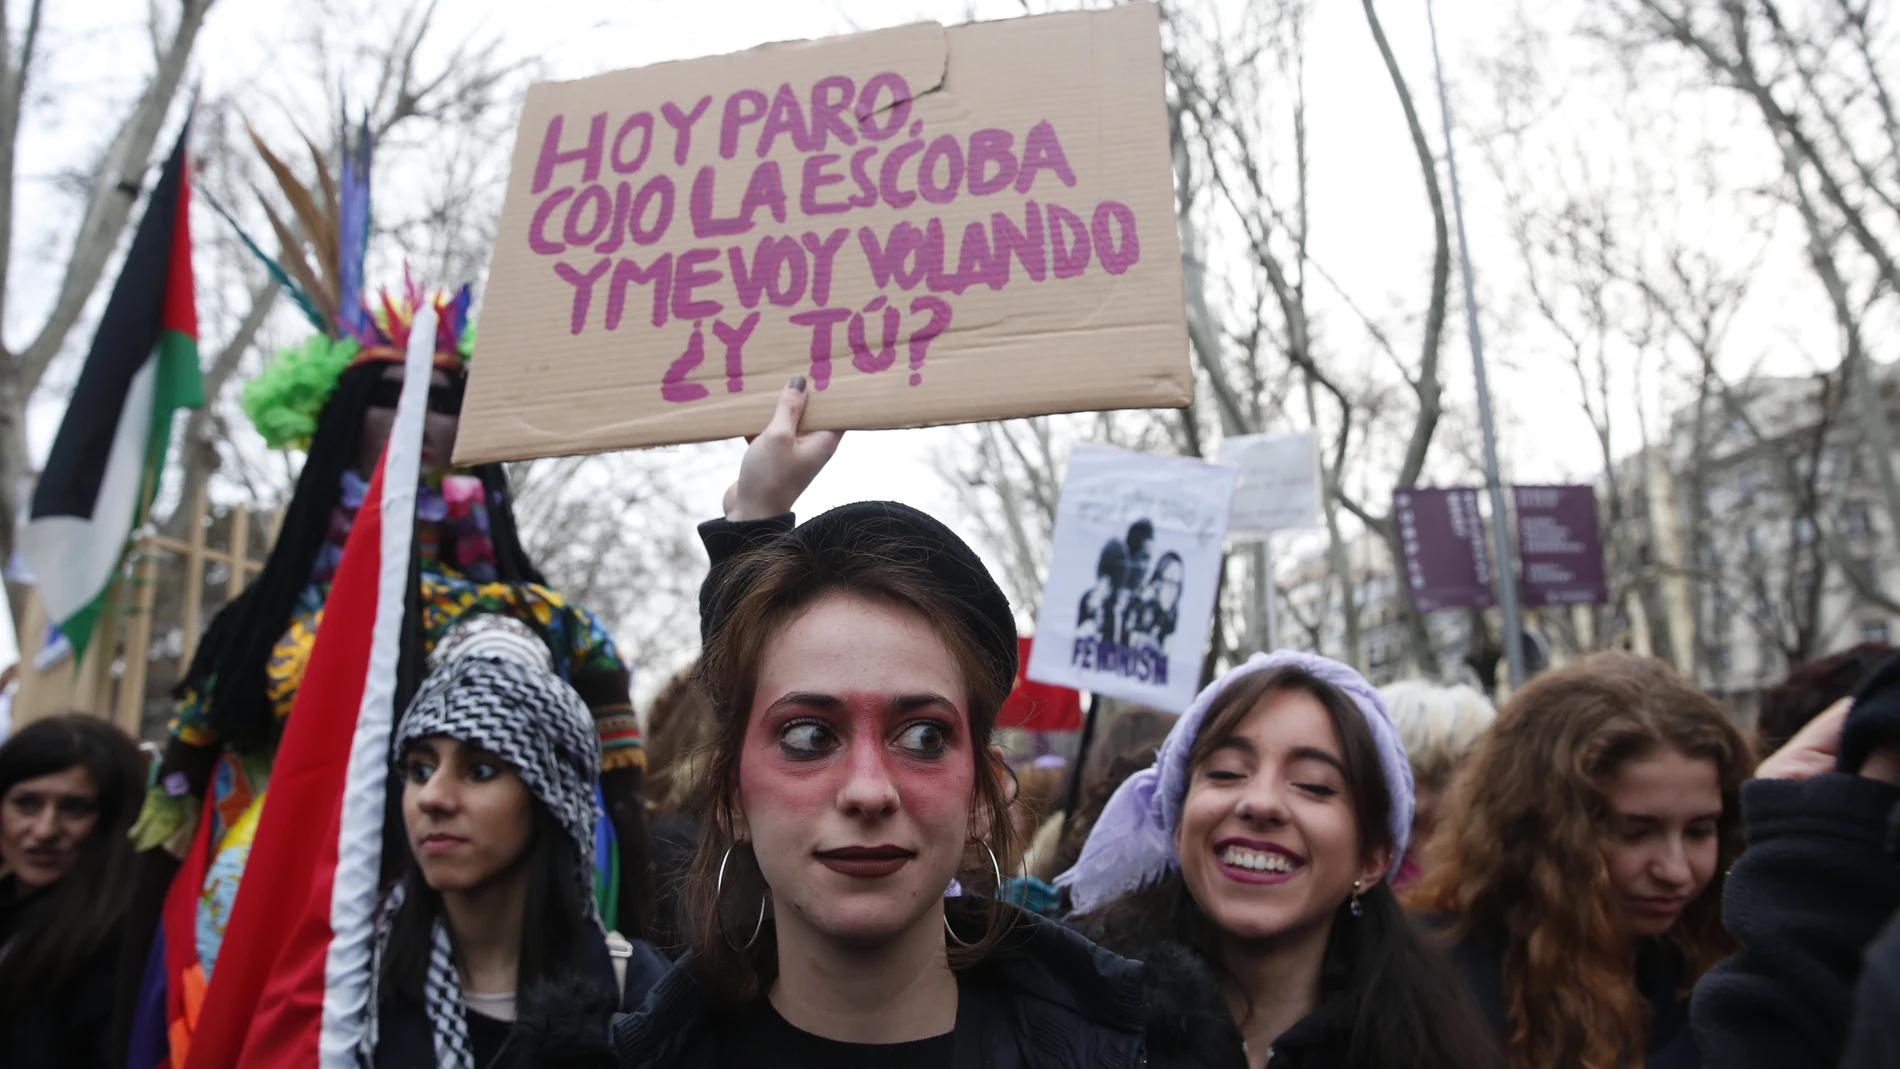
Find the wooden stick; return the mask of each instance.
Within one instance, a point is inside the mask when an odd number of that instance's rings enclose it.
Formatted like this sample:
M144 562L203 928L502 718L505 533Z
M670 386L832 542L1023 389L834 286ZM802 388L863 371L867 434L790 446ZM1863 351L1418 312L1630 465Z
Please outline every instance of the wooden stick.
M113 578L108 588L103 605L84 654L78 665L72 700L74 710L87 712L108 720L112 719L110 671L118 641L122 606L126 599L125 583L122 576Z
M248 559L249 521L249 511L240 504L231 512L232 524L228 554L227 599L236 599L240 594L245 584Z
M204 522L208 508L206 485L200 484L191 507L188 542L183 548L186 560L181 627L183 640L180 661L181 674L193 658L200 635L203 594L203 579L206 560ZM162 545L173 539L153 539L154 543Z
M139 738L144 704L144 692L147 679L156 587L156 553L146 538L139 543L133 591L127 600L131 605L123 653L125 668L120 680L116 721L119 727L135 738Z

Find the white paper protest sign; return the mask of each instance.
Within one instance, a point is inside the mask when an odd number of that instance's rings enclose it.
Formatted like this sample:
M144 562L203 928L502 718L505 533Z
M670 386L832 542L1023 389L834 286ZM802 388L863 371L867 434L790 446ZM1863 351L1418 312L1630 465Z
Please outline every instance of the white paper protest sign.
M1183 457L1164 457L1083 446L1073 451L1058 505L1052 552L1027 678L1176 711L1185 710L1197 692L1205 640L1216 596L1236 471Z
M1220 464L1234 466L1239 472L1231 513L1230 534L1263 536L1279 530L1317 526L1320 522L1321 486L1317 436L1311 430L1279 435L1258 434L1229 437L1221 441L1218 453Z

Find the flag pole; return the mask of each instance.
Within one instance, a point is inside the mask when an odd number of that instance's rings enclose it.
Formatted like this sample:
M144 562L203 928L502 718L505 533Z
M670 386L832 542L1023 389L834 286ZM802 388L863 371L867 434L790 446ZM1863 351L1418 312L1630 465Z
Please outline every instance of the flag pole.
M1083 770L1093 744L1097 723L1099 697L1093 692L1088 692L1083 725L1079 739L1077 754L1065 787L1063 803L1061 809L1066 818L1072 818L1080 807Z
M1521 687L1526 679L1513 551L1503 486L1500 477L1494 419L1484 357L1475 284L1453 142L1453 124L1439 48L1433 0L1425 2L1445 139L1445 151L1458 237L1465 308L1482 435L1486 486L1490 497L1497 594L1503 620L1504 640L1511 690Z

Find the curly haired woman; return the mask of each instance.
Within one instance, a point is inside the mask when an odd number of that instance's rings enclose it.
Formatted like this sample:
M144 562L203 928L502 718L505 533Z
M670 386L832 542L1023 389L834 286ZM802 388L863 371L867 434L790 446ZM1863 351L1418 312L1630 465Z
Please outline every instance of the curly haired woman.
M1591 656L1539 677L1513 696L1461 771L1428 853L1427 874L1412 903L1438 913L1430 920L1455 942L1454 956L1506 1047L1512 1069L1685 1069L1701 1064L1687 1022L1688 994L1696 979L1733 947L1719 920L1723 875L1742 849L1738 792L1753 765L1748 745L1715 702L1658 661L1615 651Z

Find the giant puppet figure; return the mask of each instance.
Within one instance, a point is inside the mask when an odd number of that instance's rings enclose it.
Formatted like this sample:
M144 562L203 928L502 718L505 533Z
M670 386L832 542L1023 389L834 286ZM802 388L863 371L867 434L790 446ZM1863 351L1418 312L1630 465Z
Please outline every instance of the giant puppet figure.
M133 834L142 851L141 894L130 934L143 950L157 924L158 905L172 879L199 879L194 940L202 984L214 965L267 789L275 751L323 616L332 575L394 418L412 317L421 300L432 300L439 314L417 513L415 574L404 648L414 682L421 660L453 623L472 614L500 614L525 622L547 644L557 669L593 711L602 749L601 793L618 848L601 881L601 913L629 936L641 931L645 842L641 781L645 757L629 698L629 672L600 620L547 585L518 540L506 475L498 464L458 470L449 466L474 330L468 318L469 290L428 296L406 281L403 293L365 300L361 271L368 232L368 144L366 130L348 151L336 183L318 158L319 192L313 196L260 141L258 147L283 186L312 256L271 211L285 257L268 266L321 331L297 349L285 350L244 391L244 409L272 447L303 449L306 459L263 573L213 618L175 695L170 741ZM200 821L210 821L208 865L201 874L177 871ZM122 996L136 988L123 976Z

